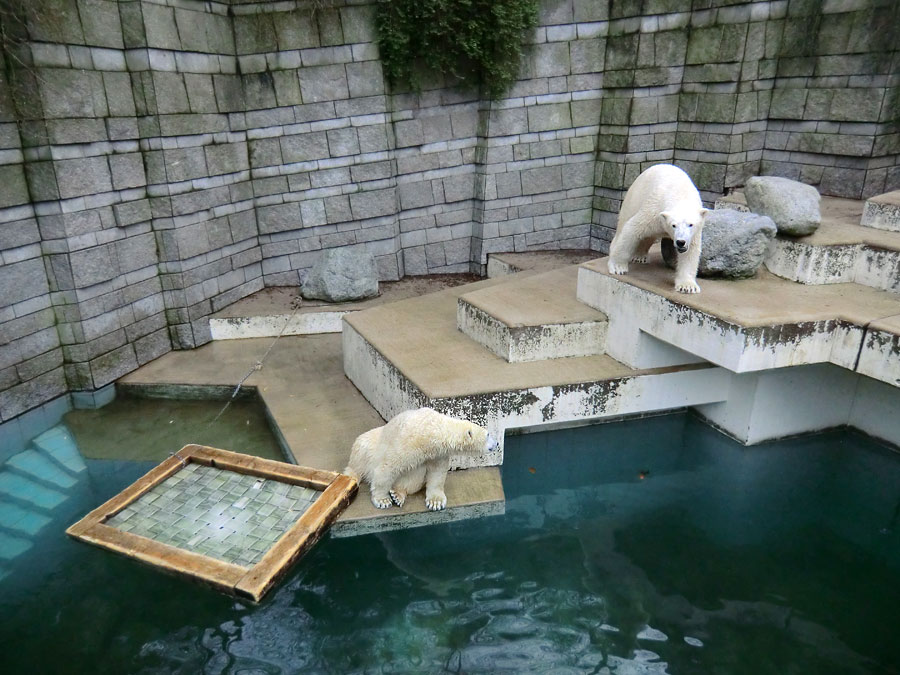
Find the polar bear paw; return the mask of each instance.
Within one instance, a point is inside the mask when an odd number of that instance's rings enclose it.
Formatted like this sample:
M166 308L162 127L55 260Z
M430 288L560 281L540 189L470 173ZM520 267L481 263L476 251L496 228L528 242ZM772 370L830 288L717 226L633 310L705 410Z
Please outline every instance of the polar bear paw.
M645 255L631 257L631 263L646 264L648 260L648 256L645 254Z
M445 510L447 503L447 497L442 493L427 497L425 501L426 507L431 511L436 511Z
M402 507L405 502L407 497L407 493L402 491L394 490L390 490L389 493L391 501L398 507Z
M392 500L389 496L377 498L374 495L372 498L372 502L375 507L379 509L385 509L390 508L393 504Z
M627 274L628 270L628 263L623 264L614 262L612 259L609 259L608 264L608 269L611 274L620 275Z
M685 280L681 281L676 281L675 288L678 292L688 294L694 294L702 292L699 286L694 280Z

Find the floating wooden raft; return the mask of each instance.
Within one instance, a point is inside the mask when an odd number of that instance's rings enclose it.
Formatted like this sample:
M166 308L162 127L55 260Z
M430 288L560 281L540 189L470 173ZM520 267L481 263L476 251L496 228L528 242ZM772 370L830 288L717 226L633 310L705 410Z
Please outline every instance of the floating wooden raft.
M359 488L355 480L342 474L312 469L198 445L188 445L68 529L68 535L174 573L190 577L226 593L259 601L296 560L312 547L350 502Z

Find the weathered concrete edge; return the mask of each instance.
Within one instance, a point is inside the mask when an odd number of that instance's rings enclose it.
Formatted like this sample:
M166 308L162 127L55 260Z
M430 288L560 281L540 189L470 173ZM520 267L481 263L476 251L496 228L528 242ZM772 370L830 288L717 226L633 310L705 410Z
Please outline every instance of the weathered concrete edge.
M210 317L209 323L212 340L243 339L247 338L274 337L281 335L305 335L341 332L343 316L355 310L329 311L290 314L244 317Z
M560 358L595 356L604 354L607 329L607 320L570 322L527 326L510 326L463 296L457 299L457 328L469 337L506 361L514 363L546 360Z
M868 199L865 203L860 223L863 226L887 231L900 232L900 207L896 204L884 201L878 199L887 197L887 195L881 195Z
M505 514L505 498L471 504L457 505L449 504L445 510L436 512L427 511L415 512L405 512L399 509L393 514L394 508L383 514L378 514L371 517L344 520L340 519L333 524L330 531L331 535L336 538L344 538L386 531L402 530L469 519L473 519Z
M870 325L867 329L856 367L857 372L895 387L900 387L900 335Z
M880 248L866 244L846 244L827 246L817 246L797 240L775 238L765 261L766 268L776 276L808 285L847 283L856 283L880 290L900 292L900 251Z

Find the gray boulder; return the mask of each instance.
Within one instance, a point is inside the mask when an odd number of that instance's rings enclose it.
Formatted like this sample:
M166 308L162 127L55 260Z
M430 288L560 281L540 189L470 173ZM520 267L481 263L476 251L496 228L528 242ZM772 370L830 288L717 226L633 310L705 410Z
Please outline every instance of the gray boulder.
M331 302L343 302L361 299L377 295L379 290L377 269L374 257L367 251L359 249L337 248L326 250L309 271L301 287L301 293L304 298L323 300Z
M816 231L821 221L819 192L813 187L790 179L779 177L753 177L747 180L744 190L747 204L751 212L767 216L773 220L777 227L779 233L792 236L806 236Z
M719 277L736 279L753 277L765 258L769 243L774 239L777 229L771 218L753 213L743 212L731 209L720 209L709 212L705 219L702 234L702 245L698 276L706 278ZM668 267L675 268L677 254L671 239L663 239L661 243L662 255Z

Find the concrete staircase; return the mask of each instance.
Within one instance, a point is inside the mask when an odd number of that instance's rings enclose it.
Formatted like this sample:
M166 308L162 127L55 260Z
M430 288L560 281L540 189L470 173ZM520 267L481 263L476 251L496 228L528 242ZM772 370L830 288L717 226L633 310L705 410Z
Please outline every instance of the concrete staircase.
M53 514L71 498L87 475L86 466L71 435L63 425L58 425L33 439L27 448L8 458L0 467L0 580L11 572L12 561L32 548L34 541L53 519Z
M692 407L731 435L748 444L848 424L893 443L900 443L900 420L888 411L900 401L900 233L860 225L863 203L825 197L822 226L815 236L777 240L763 270L755 278L741 281L701 280L703 292L695 297L674 292L671 273L653 249L650 265L636 265L628 276L609 276L604 258L544 271L526 254L501 254L489 268L497 278L414 300L402 301L344 318L344 372L385 419L403 410L425 405L484 424L500 439L510 429L577 423L606 417ZM721 200L719 208L744 208L741 194ZM459 468L487 463L485 458L455 461Z

